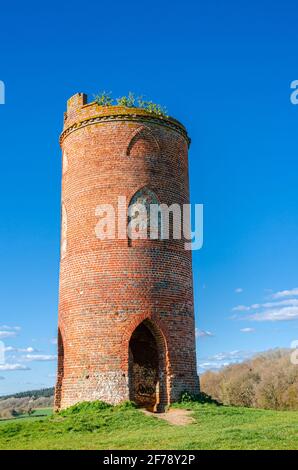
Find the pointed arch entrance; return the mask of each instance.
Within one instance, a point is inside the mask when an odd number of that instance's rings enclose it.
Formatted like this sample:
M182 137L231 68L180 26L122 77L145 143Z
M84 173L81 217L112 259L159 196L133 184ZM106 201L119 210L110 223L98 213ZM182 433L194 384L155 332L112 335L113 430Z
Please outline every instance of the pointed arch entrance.
M165 341L161 333L154 323L149 320L145 320L135 329L131 336L129 344L129 383L130 399L140 406L152 411L162 411L168 402L167 391L166 349Z
M60 410L61 406L62 394L62 387L64 375L64 347L62 334L60 328L58 328L58 361L57 378L55 390L55 401L54 406L55 410Z

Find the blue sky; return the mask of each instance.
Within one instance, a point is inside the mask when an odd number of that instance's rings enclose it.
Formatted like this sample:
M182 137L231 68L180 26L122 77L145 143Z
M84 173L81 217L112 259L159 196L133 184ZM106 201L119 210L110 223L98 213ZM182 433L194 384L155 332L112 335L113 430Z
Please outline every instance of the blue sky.
M55 370L59 250L60 198L60 152L58 140L67 98L80 90L91 96L101 90L112 91L116 97L131 90L166 106L170 114L185 123L192 140L189 157L192 203L204 203L204 245L202 250L194 252L194 282L200 370L249 357L252 353L275 347L289 347L292 341L298 339L298 308L296 304L298 280L298 244L297 137L298 107L290 103L290 83L298 78L297 3L289 0L276 2L264 1L152 1L149 6L139 2L58 2L54 0L47 5L30 1L1 5L0 56L0 79L6 84L6 104L0 106L1 141L0 150L2 164L1 181L0 284L1 288L0 337L7 347L5 365L0 366L0 394L53 385Z

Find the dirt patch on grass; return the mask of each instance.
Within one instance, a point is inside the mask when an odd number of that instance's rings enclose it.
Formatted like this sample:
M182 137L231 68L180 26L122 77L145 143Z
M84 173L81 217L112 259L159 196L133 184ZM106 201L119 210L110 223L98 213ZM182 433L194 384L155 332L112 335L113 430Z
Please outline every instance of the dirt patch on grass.
M146 415L155 417L159 419L162 419L173 425L182 426L190 424L194 422L194 418L192 416L192 411L183 409L170 409L169 411L162 413L153 413L147 410L143 409L141 411Z

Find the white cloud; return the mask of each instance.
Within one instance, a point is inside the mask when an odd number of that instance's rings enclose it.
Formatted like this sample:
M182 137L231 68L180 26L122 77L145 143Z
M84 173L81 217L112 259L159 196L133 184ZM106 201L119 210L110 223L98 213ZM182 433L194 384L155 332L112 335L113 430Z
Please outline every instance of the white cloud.
M241 332L246 333L250 333L255 332L255 329L253 328L248 327L240 329Z
M0 338L2 338L2 339L16 336L18 332L19 332L21 328L18 326L13 326L13 327L5 325L1 325L0 328Z
M294 289L280 291L273 294L272 293L272 298L275 299L277 299L285 297L294 296L298 296L298 288L292 288Z
M210 362L206 361L208 362L203 362L198 364L199 372L201 368L201 373L202 373L208 370L219 370L224 367L230 364L228 363L222 363Z
M298 298L282 298L288 295L295 295L296 290L298 293L298 289L292 289L293 290L281 291L277 293L272 296L273 300L268 302L259 303L255 303L248 306L242 305L235 306L231 311L238 312L251 312L251 314L241 318L246 320L257 321L277 321L298 320ZM232 318L240 318L236 314Z
M0 329L0 338L5 339L5 338L14 337L18 334L17 333L16 331L1 331Z
M51 344L57 345L57 338L53 338L50 340Z
M286 299L280 301L261 303L256 303L249 306L240 305L233 307L232 311L239 311L239 312L243 311L247 311L254 310L262 308L273 308L283 306L298 306L298 299Z
M229 352L221 352L214 355L206 358L201 361L199 361L198 366L199 372L202 373L208 370L218 370L231 364L241 363L245 360L250 359L256 352L248 351L234 350Z
M238 305L238 306L233 307L232 311L237 311L241 312L242 311L246 311L250 310L250 307L242 305Z
M21 327L19 326L13 326L13 327L5 325L1 325L3 326L0 326L0 330L7 330L20 331L21 329Z
M0 371L8 371L25 370L29 370L31 369L27 366L21 364L17 364L18 363L14 364L0 364Z
M239 287L235 289L235 293L242 293L243 292L243 288Z
M251 351L233 350L234 351L227 352L223 352L213 355L210 359L214 360L218 360L223 361L221 360L236 361L241 361L248 358L253 354Z
M261 307L268 308L284 306L298 306L298 299L286 299L284 300L272 302L267 302L263 304L261 304Z
M212 337L215 335L209 331L205 330L200 330L196 328L195 334L196 332L196 337Z
M38 351L32 347L28 347L24 349L21 349L18 351L23 352L32 353L36 351Z
M247 319L255 321L283 321L298 320L298 307L294 306L290 306L292 307L286 307L266 310L262 312L258 312L254 314L248 316Z
M53 361L57 359L57 356L55 355L34 354L33 354L25 354L27 355L23 356L23 359L27 361L39 361L37 362L43 361L41 362L49 361Z
M15 352L28 353L32 353L38 351L32 347L22 348L18 348L10 346L6 347L5 348L5 352Z

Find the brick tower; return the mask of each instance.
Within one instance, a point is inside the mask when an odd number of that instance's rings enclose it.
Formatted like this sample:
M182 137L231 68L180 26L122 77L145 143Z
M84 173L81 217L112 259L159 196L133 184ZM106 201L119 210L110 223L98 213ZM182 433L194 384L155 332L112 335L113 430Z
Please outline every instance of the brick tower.
M182 205L189 203L188 162L188 137L185 128L174 119L153 114L143 109L114 106L104 107L93 103L87 104L87 95L79 93L69 99L64 119L64 127L60 140L62 151L62 212L58 349L58 373L55 396L55 408L62 409L81 401L101 400L114 404L130 399L143 406L157 410L178 399L182 391L198 392L198 380L196 366L191 251L184 249L184 239L131 240L128 235L124 238L99 240L95 230L98 219L95 208L100 204L111 204L117 207L119 196L126 196L127 209L133 201L151 201L170 205L174 203Z

